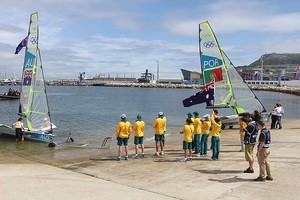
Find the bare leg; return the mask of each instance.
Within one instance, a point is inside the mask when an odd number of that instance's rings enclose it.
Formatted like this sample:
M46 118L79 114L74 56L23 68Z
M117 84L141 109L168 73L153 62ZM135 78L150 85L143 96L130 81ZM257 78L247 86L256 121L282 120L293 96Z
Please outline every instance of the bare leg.
M163 142L162 141L158 141L160 142L161 152L163 152Z
M156 142L156 152L158 152L159 147L159 143L161 142L157 141Z
M127 158L128 156L128 146L125 146L125 152Z
M121 146L119 146L118 149L118 157L121 157Z
M138 145L135 145L135 153L137 156L138 152Z
M143 155L144 152L144 146L145 145L141 144L141 149Z
M252 171L253 169L254 161L249 161L249 167Z

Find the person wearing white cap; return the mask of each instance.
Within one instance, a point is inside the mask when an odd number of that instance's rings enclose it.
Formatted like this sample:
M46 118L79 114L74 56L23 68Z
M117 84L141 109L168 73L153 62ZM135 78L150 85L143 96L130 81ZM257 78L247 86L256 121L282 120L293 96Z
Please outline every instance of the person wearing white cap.
M155 129L155 137L156 151L155 156L162 155L163 155L164 138L164 136L166 129L166 119L163 112L159 112L157 117L153 124L153 128ZM160 148L160 154L159 151L159 146Z
M124 143L125 148L125 152L126 156L125 155L125 160L128 160L128 141L132 130L130 122L127 121L125 113L121 115L121 120L118 124L116 131L116 139L119 141L117 142L118 148L118 159L120 162L121 158L121 148Z

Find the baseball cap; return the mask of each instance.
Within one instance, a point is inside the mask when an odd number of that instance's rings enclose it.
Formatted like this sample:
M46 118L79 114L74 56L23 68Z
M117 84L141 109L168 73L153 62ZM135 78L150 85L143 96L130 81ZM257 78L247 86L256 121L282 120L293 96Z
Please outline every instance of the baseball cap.
M159 116L163 116L165 114L163 112L159 112L158 114Z
M127 118L126 117L126 114L122 114L120 117L123 119Z
M210 118L210 115L208 114L206 114L202 117L206 118Z

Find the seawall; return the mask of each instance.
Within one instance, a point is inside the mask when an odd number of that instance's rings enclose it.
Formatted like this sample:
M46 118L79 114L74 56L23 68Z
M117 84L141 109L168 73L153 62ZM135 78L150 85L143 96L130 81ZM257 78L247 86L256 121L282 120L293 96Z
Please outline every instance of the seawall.
M130 87L149 88L169 88L184 89L182 88L189 89L199 89L203 88L203 85L197 85L177 84L164 84L160 83L156 84L146 83L130 83L118 82L115 82L111 83L107 83L101 84L101 86L112 87ZM250 86L251 89L254 90L270 91L274 92L278 92L296 95L300 96L300 88L298 87L285 87L265 86Z

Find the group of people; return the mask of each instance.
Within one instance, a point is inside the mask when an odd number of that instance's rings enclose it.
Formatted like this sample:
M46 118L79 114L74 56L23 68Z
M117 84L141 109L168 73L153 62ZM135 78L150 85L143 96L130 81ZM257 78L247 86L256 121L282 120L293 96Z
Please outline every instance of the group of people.
M121 148L124 144L125 150L125 160L128 160L128 140L131 135L132 129L134 130L135 134L134 138L135 150L135 154L132 158L137 158L139 157L138 150L139 145L141 148L141 152L140 157L144 157L144 148L143 141L144 137L145 123L142 119L142 117L139 113L137 116L137 119L132 127L131 124L126 118L126 114L122 114L121 116L121 120L118 124L116 131L116 136L118 148L118 160L121 160ZM156 150L155 154L156 156L163 155L163 151L165 139L166 123L167 122L166 117L165 117L163 112L159 112L158 115L153 124L153 127L155 131L155 138Z
M248 168L243 173L254 173L254 148L257 142L257 138L259 137L258 142L256 155L258 160L259 168L259 176L253 181L258 181L273 180L271 174L270 165L268 159L270 152L271 135L269 130L265 127L265 123L259 115L258 111L254 111L254 113L252 116L248 113L243 113L240 122L241 147L241 151L245 151L245 158L249 165ZM258 137L259 130L261 131Z
M183 134L183 143L184 157L183 162L192 161L192 150L195 149L194 154L196 154L200 157L201 156L207 156L208 146L208 139L211 127L212 127L211 133L212 137L211 141L212 155L211 160L218 160L220 151L220 139L221 127L222 125L220 119L217 115L218 111L214 109L211 119L209 114L204 115L203 119L199 118L199 113L194 111L193 115L189 113L181 132L179 133ZM121 149L124 144L125 151L125 160L128 160L128 140L130 137L132 130L135 132L134 140L135 148L135 154L132 158L144 157L144 148L143 141L144 135L145 123L142 119L141 115L137 115L137 119L132 127L129 121L127 121L125 113L121 115L121 120L118 124L116 131L116 136L118 148L118 160L121 160ZM164 149L165 137L166 125L167 121L165 116L163 112L159 112L158 115L153 124L154 132L155 132L154 136L156 151L154 155L159 156L164 154L163 149ZM142 152L139 156L138 150L139 144ZM202 137L200 138L201 133Z
M14 90L16 89L9 88L8 92L6 93L5 94L5 95L10 96L19 96L20 95L20 91L18 90Z
M207 156L208 146L208 139L210 131L212 127L211 134L212 136L211 141L211 145L212 153L211 160L218 160L220 151L220 139L221 127L222 125L219 117L217 116L218 112L217 110L214 110L212 114L211 119L209 114L203 115L203 119L199 118L199 113L194 111L194 119L191 113L188 113L188 117L185 124L182 129L180 133L184 135L183 144L184 153L184 157L183 162L192 161L192 149L195 149L194 154L196 154L200 157L204 157Z
M271 117L271 129L275 129L277 128L282 129L282 117L284 114L284 110L281 104L279 103L277 103L272 110L268 117Z
M258 142L256 154L259 166L259 176L253 181L258 181L273 180L270 169L270 165L268 159L270 152L271 135L260 115L260 114L257 110L251 115L248 113L242 113L240 121L241 151L245 151L245 158L249 165L243 173L254 173L254 148L258 137ZM207 114L203 116L203 119L199 118L199 112L188 113L185 123L180 133L183 134L183 142L184 158L182 162L192 161L192 154L196 154L200 157L207 156L208 146L208 138L211 132L211 145L212 153L211 160L218 160L220 151L220 137L222 124L220 119L218 116L218 111L214 110L211 116ZM134 140L135 148L135 155L132 156L133 158L144 157L144 147L143 142L145 126L145 122L142 120L142 116L139 114L133 126L127 121L125 113L121 115L121 120L118 124L116 132L116 136L118 147L118 160L121 161L121 149L124 144L125 148L125 160L128 160L128 143L132 130L135 132ZM166 124L167 120L163 112L159 112L158 115L153 124L155 134L154 136L156 149L155 156L164 155L163 151L165 139ZM141 155L138 154L139 144L141 149ZM191 152L194 148L194 153ZM259 130L261 131L259 135Z

